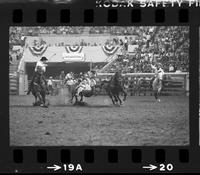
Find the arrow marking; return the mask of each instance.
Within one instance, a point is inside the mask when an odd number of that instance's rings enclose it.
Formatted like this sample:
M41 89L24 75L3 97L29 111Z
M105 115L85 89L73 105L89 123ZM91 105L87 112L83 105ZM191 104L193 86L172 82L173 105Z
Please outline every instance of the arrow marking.
M55 165L55 164L51 167L52 166L46 168L49 169L53 169L55 171L59 170L60 168L61 170L61 166Z
M148 165L150 166L144 166L141 168L145 169L149 169L151 171L158 168L157 167L157 166L150 164Z

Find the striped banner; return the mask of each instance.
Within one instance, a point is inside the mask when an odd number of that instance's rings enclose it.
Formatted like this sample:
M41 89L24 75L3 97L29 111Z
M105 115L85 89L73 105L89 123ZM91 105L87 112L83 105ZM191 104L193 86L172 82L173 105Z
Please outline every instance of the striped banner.
M14 76L10 76L9 79L9 94L12 95L17 95L18 93L18 78Z
M39 56L43 55L46 50L47 50L48 46L46 45L40 45L42 46L37 46L29 47L30 52L35 56Z
M67 53L81 53L82 52L83 46L66 46L65 48Z
M112 46L104 45L106 46L102 46L102 49L107 56L110 56L116 53L119 48L119 46Z

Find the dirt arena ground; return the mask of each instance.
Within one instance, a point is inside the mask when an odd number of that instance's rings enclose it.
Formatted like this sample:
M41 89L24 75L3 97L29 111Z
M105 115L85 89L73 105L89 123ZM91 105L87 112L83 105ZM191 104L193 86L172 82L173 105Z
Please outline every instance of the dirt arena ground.
M149 96L137 96L129 97L124 106L118 107L111 105L109 98L105 96L98 96L85 99L88 105L86 106L82 106L62 105L59 101L59 97L48 97L51 104L49 108L33 107L31 102L35 101L31 95L29 96L10 96L10 146L66 146L104 145L113 146L125 145L140 146L163 145L189 145L189 98L184 96L169 96L161 97L161 103L155 102L153 97Z

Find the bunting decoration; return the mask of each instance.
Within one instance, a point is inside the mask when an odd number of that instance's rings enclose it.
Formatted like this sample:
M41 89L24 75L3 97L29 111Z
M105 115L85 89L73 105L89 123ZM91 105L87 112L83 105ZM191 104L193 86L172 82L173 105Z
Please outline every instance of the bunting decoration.
M35 56L39 56L43 55L46 50L47 50L48 46L46 44L42 44L44 45L36 46L29 47L30 52Z
M67 53L81 53L82 52L83 46L66 46L65 48Z
M119 46L114 46L104 45L106 46L102 46L102 49L107 56L110 56L116 53L119 48Z

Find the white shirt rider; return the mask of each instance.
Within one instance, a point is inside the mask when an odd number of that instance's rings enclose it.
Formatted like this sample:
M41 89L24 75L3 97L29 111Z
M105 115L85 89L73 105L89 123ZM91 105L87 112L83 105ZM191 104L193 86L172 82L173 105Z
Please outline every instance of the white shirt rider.
M40 67L41 67L42 71L45 72L46 72L46 66L47 66L43 61L39 60L40 61L37 61L35 69L35 72L37 72L37 68Z
M162 68L161 67L157 68L156 66L152 65L151 64L151 68L154 70L155 74L155 78L156 77L161 80L163 80L164 72Z

